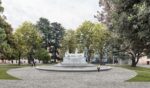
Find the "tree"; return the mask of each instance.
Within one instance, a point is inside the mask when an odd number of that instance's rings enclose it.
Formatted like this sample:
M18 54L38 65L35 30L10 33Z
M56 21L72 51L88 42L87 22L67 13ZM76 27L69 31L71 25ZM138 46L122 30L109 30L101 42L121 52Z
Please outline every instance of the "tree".
M48 45L50 44L48 44L51 39L52 29L50 25L50 23L48 19L42 17L38 19L40 20L38 22L37 20L36 26L38 29L39 31L40 29L41 34L43 37L43 45L45 49L46 47L46 50L48 46L49 47Z
M95 25L92 29L93 33L92 34L92 46L94 47L95 51L97 51L99 53L100 57L100 61L102 62L103 55L105 48L106 42L107 44L108 39L110 36L110 35L109 31L108 31L106 26L104 24L100 24L99 23L95 24Z
M76 34L77 38L77 41L79 45L82 45L82 49L87 48L88 52L87 61L90 62L91 53L89 53L90 51L90 47L92 44L92 28L94 27L94 23L93 23L89 21L86 21L82 23L82 26L81 24L77 30Z
M1 5L2 4L1 0L0 0L0 52L1 56L5 57L5 59L10 59L13 55L13 51L12 53L14 46L15 48L15 45L12 33L13 29L12 30L10 23L9 25L6 21L5 22L6 18L3 14L4 9Z
M99 0L99 4L101 8L101 10L99 11L97 11L97 15L93 16L98 19L98 21L105 24L109 27L113 24L109 21L111 20L111 15L110 15L114 10L115 12L116 7L115 9L115 4L113 4L111 3L115 1L113 0Z
M119 37L123 39L123 44L120 44L120 51L127 53L131 56L132 64L131 66L135 67L139 60L143 55L147 55L150 53L148 53L150 49L150 31L150 25L149 21L150 13L149 11L150 7L150 2L147 0L114 0L114 1L110 3L114 6L115 10L111 12L110 13L111 18L110 23L112 24L111 27L114 30L118 33L119 33ZM126 48L123 48L124 47Z
M62 27L60 23L54 22L50 24L51 23L47 20L49 19L44 18L40 18L40 19L37 23L36 25L39 30L40 30L42 35L43 35L43 41L44 39L43 45L44 43L45 48L49 50L49 53L51 53L51 57L54 61L55 63L57 58L58 60L59 58L59 53L58 49L60 48L60 43L63 37L64 32L64 28Z
M53 30L51 37L50 46L53 47L49 49L52 51L52 58L54 61L55 63L56 61L56 60L60 59L59 53L59 49L61 48L60 44L62 39L63 39L64 34L64 30L65 30L63 26L62 28L62 25L60 23L55 22L51 23L51 26Z
M1 46L4 42L6 38L6 36L5 32L1 27L0 29L0 44Z
M78 43L76 44L82 45L82 51L85 47L85 50L87 47L87 61L90 62L90 59L92 55L93 51L98 52L99 52L100 56L101 56L100 60L102 59L103 55L103 51L105 44L106 46L106 40L107 42L108 38L110 35L109 31L108 31L106 26L104 24L100 23L101 24L97 23L93 23L89 21L85 21L77 30L76 35L77 39L76 37Z
M77 48L76 38L76 34L74 30L66 30L62 41L62 48L61 49L64 56L64 54L68 49L69 53L74 53L76 48Z
M42 38L39 32L33 24L29 22L24 22L16 31L14 34L15 38L16 46L17 47L16 51L18 52L18 56L19 64L20 66L20 60L22 56L24 56L28 55L28 59L29 61L33 61L34 63L34 57L33 59L34 51L36 50L40 48L41 48Z
M43 48L38 49L35 53L35 57L40 61L42 60L44 64L45 62L47 64L49 60L50 62L50 56L48 51Z

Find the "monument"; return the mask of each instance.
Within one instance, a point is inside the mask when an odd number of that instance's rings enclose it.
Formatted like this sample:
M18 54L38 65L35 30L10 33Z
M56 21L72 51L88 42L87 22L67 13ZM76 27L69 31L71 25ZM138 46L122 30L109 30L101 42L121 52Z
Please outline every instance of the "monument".
M63 62L61 62L61 65L64 66L77 66L75 67L80 66L78 67L83 66L87 66L88 64L86 61L86 56L85 58L84 53L78 53L78 50L76 49L75 53L72 53L66 52L64 58L63 57Z
M40 70L52 71L56 71L69 72L88 72L97 71L97 66L93 64L90 64L86 62L86 56L85 58L84 53L78 53L78 50L76 49L75 53L69 53L68 50L65 54L64 59L63 57L63 62L57 64L52 66L43 66L35 67ZM112 68L108 66L100 66L100 71L104 71L109 70Z

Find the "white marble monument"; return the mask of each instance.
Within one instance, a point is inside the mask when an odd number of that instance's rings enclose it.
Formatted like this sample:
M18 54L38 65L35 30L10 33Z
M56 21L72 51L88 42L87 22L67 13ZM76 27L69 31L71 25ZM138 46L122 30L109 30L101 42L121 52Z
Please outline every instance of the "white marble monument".
M65 54L64 59L63 57L63 62L60 64L64 65L75 66L81 66L89 64L86 62L86 58L84 57L84 53L78 53L78 50L76 49L75 53L69 53L68 50Z

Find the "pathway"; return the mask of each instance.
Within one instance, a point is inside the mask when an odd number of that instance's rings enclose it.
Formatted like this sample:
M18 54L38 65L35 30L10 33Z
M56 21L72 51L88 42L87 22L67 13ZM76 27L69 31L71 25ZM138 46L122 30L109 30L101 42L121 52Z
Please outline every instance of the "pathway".
M30 67L26 67L26 68L13 69L8 71L8 73L12 75L21 79L23 80L0 80L0 88L150 88L150 83L142 83L134 82L128 83L130 82L124 82L124 81L133 77L137 74L136 73L132 71L126 69L114 67L113 69L109 71L93 72L52 72L37 70L34 68Z

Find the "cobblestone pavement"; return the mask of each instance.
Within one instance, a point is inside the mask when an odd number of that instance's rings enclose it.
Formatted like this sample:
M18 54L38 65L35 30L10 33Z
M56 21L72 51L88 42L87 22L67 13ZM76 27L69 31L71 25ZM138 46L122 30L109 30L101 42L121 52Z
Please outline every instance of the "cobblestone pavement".
M94 72L57 72L45 71L37 70L34 68L30 67L26 67L26 68L13 69L8 71L8 73L12 75L21 79L23 80L0 80L0 88L150 88L150 83L142 82L143 83L137 82L125 82L125 80L129 79L135 76L137 74L134 72L126 69L120 68L115 67L108 71Z

